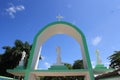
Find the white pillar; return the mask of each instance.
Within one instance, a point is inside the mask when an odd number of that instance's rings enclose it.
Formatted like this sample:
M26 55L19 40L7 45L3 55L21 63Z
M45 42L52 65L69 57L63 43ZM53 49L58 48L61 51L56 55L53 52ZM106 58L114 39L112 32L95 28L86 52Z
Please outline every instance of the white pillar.
M35 66L35 70L37 70L38 65L41 52L42 47L41 46L39 53L37 57L37 60Z

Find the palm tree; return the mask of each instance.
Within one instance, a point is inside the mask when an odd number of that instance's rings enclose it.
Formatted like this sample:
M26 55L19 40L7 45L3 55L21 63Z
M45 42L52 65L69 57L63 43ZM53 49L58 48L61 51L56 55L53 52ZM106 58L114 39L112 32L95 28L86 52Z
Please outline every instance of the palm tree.
M16 40L13 47L8 46L4 46L3 49L6 51L1 55L0 56L0 74L4 76L7 76L8 73L5 71L8 69L12 69L16 67L19 63L19 61L20 61L22 56L22 52L25 51L26 53L26 55L24 61L24 66L26 69L27 63L28 61L26 60L28 60L31 48L31 45L27 42L23 43L21 40Z
M110 66L109 64L110 67L115 69L120 68L120 51L114 51L114 53L110 56L108 58L110 61Z
M26 69L27 65L29 56L30 52L30 51L32 47L28 42L23 43L22 41L18 40L16 40L15 43L15 50L19 52L16 53L22 53L24 50L26 53L26 55L24 61L24 66Z

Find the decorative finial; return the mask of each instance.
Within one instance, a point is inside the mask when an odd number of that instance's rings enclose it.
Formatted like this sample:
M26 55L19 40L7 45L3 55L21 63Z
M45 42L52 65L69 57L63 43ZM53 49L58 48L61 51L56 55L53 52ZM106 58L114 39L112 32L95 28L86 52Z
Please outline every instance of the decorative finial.
M61 21L62 18L65 18L59 14L59 15L55 17L59 20L57 21Z

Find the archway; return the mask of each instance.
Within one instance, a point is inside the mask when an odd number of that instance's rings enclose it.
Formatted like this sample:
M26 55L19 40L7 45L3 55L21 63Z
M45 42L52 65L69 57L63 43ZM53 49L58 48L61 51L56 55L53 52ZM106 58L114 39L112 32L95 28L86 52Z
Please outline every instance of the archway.
M39 56L39 50L43 43L50 37L56 34L66 34L74 38L80 45L81 50L82 52L82 56L83 60L84 68L85 69L88 71L90 80L94 80L92 68L89 55L86 42L84 34L75 26L71 24L66 22L61 22L61 21L59 22L55 22L50 24L46 26L41 30L40 30L36 36L35 36L33 45L30 56L28 64L27 69L25 76L25 80L29 80L30 72L30 71L35 69L37 60L38 60Z
M64 34L56 34L52 36L47 39L42 45L42 50L40 47L41 52L40 50L40 59L38 63L38 65L36 69L37 70L47 70L51 68L51 66L55 65L57 62L57 53L56 49L59 45L60 49L61 63L64 64L70 64L69 67L69 69L73 69L72 68L72 67L75 62L75 61L80 60L82 60L82 55L79 44L78 43L74 38L68 35ZM83 69L82 66L81 68ZM71 68L70 67L71 65Z

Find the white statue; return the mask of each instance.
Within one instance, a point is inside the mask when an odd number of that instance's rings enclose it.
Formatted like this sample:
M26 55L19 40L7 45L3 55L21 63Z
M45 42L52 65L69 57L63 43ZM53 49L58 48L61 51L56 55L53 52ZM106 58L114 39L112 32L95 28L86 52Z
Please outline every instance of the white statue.
M57 55L57 64L61 64L61 58L60 53L60 49L59 45L56 49Z
M23 66L24 62L24 59L26 55L26 52L24 50L22 53L22 57L19 63L19 66Z
M101 64L102 62L100 58L100 57L99 53L100 55L98 48L96 51L97 63L97 64Z

